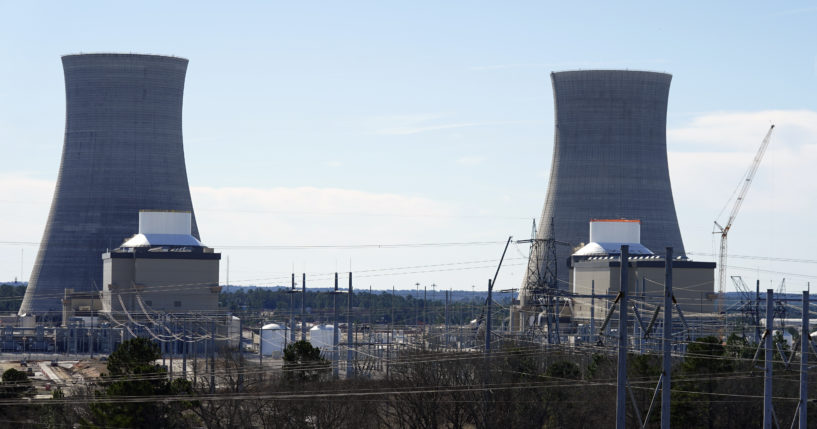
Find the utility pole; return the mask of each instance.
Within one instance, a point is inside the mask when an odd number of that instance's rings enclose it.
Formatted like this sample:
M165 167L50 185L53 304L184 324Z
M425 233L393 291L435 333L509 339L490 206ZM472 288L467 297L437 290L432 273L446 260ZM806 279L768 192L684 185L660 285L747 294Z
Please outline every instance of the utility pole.
M640 353L640 340L641 338L640 325L636 320L633 326L634 349L634 353ZM638 275L636 270L634 281L634 313L639 311L638 301L637 301L640 297L640 283Z
M647 275L641 277L641 302L638 303L638 308L639 312L644 313L644 300L647 299ZM639 349L638 353L644 355L644 344L646 341L644 338L644 332L641 332L641 324L639 324L639 328L638 332L640 333L638 340Z
M423 303L423 325L422 329L423 335L422 337L423 341L422 345L422 349L425 350L426 346L426 335L428 322L427 313L428 302L427 301L427 286L424 286Z
M295 283L295 276L294 271L291 275L291 280L290 303L290 321L289 325L290 331L290 342L293 343L295 342L295 333L294 329L295 325L294 318L294 305Z
M756 281L756 297L754 305L754 320L756 337L756 341L760 342L760 337L761 339L759 326L760 318L759 308L760 292L759 294L760 281L758 278Z
M243 316L239 320L239 337L238 346L239 366L240 366L238 378L238 392L241 392L243 389L244 375L244 360L243 337ZM263 339L259 338L259 353L261 352L260 349L262 344L262 340ZM172 366L172 354L171 356L171 368Z
M193 343L191 343L192 349L193 354L192 355L193 377L194 385L198 383L198 349L199 339L195 338ZM191 336L194 334L191 326Z
M176 351L177 339L173 338L169 344L170 349L169 362L170 363L169 368L169 379L172 380L173 378L173 358ZM173 335L175 337L177 330L176 325L174 321L173 326L171 331ZM111 333L110 329L106 330L106 334L110 339ZM56 336L56 330L55 333Z
M188 348L187 325L187 320L183 324L184 334L183 332L182 355L182 370L185 380L187 380L187 360Z
M306 277L305 273L302 273L302 288L301 311L301 340L306 342L306 332L305 307L305 297Z
M490 379L490 367L489 363L490 355L491 329L491 310L492 296L493 280L489 278L488 283L487 310L485 339L484 360L484 375L483 388L484 386L483 401L487 405L484 410L483 419L483 423L485 427L489 427L489 419L492 414L489 410L492 410L491 403L491 391L485 385L489 383ZM504 251L503 253L503 260L504 258Z
M619 333L618 350L617 387L616 412L616 429L624 429L626 426L626 406L627 376L627 323L628 305L627 301L628 283L628 257L629 245L621 245L620 268L620 290L618 335Z
M416 285L416 295L417 299L415 315L415 326L419 328L419 287L420 283L418 282L414 285Z
M667 247L665 259L665 276L663 338L663 369L662 392L661 415L661 429L670 429L671 397L671 351L672 329L672 293L673 247Z
M431 287L432 287L431 314L432 312L431 319L432 319L431 326L433 327L436 323L436 311L435 307L436 293L436 284L432 283ZM428 322L425 323L428 324Z
M809 291L803 291L801 336L800 343L801 343L800 382L799 415L799 429L807 429L807 412L808 390L808 343L810 343L809 326Z
M448 312L449 296L449 292L447 289L445 292L445 296L444 319L445 330L444 339L444 348L448 348L449 334L449 317Z
M590 320L590 340L591 344L595 344L595 285L595 281L591 279L591 297Z
M215 392L215 356L216 352L215 347L215 331L216 329L215 320L214 317L211 321L211 349L210 372L210 392L211 394Z
M485 349L486 359L490 354L491 338L492 300L492 290L493 286L491 278L489 279L488 284L487 310L486 319Z
M353 334L352 311L353 280L352 272L349 272L349 279L347 301L347 364L346 375L347 379L354 377L353 356Z
M333 376L336 380L339 375L339 366L338 362L339 354L338 348L339 338L338 313L338 306L337 297L339 292L338 289L338 272L335 273L334 282L333 307Z
M392 354L391 352L394 333L394 305L395 291L395 287L393 284L393 291L391 299L391 313L389 327L389 332L387 338L387 349L386 372L386 378L389 380L390 376L391 358Z
M764 420L763 429L771 429L773 417L772 414L772 381L773 335L773 289L767 289L766 308L765 364L764 367L764 395L763 416Z

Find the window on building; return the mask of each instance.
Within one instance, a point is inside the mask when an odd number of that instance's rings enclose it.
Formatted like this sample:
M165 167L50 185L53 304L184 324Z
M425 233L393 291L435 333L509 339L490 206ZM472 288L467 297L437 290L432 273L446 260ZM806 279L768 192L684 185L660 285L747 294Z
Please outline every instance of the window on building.
M174 307L181 307L181 301L174 301Z
M152 306L152 301L150 300L146 300L145 303L148 306Z

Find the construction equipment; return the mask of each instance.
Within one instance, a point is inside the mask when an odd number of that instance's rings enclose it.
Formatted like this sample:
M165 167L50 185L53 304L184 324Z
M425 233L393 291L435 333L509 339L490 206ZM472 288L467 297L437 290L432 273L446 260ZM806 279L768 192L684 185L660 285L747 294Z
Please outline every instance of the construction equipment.
M720 234L720 250L718 266L718 277L719 307L722 308L724 294L727 257L727 236L742 205L762 159L768 146L772 132L775 126L771 125L758 150L752 163L743 178L742 184L739 187L739 192L726 223L722 226L715 220L713 233Z

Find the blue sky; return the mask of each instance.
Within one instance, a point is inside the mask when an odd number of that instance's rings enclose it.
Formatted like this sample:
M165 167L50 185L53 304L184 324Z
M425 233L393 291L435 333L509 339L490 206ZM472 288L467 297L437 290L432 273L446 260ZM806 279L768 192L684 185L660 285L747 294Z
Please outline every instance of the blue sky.
M675 199L686 247L699 259L713 259L712 222L733 191L772 120L779 127L729 241L734 255L813 259L814 165L817 155L817 7L808 2L731 2L667 4L656 2L579 3L557 2L247 2L235 4L196 2L0 2L0 195L0 242L36 243L41 237L58 169L64 123L64 90L60 55L82 52L128 52L176 55L190 59L185 92L184 131L188 175L204 241L230 256L231 283L275 283L295 272L326 273L336 270L378 270L360 281L378 288L434 283L446 288L485 287L508 234L522 239L530 234L530 220L540 214L546 190L553 139L553 111L549 72L569 69L624 68L673 73L668 116L668 146ZM817 279L816 264L734 258L734 274L776 286L784 276L791 291ZM28 278L36 244L0 244L0 279L19 277L21 248L24 278ZM491 245L382 249L272 249L246 246L477 242ZM500 274L501 287L515 287L521 282L526 247L512 247L509 264Z

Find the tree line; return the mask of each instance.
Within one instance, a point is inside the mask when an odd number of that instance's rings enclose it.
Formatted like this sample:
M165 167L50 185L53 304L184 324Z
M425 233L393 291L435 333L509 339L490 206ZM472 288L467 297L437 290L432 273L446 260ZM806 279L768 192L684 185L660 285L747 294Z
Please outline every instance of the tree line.
M435 300L429 295L428 299L418 298L408 295L393 294L389 291L356 291L352 295L353 319L355 323L393 324L399 325L430 324L441 324L445 322L445 304L442 292L438 292ZM301 292L291 293L288 289L270 288L243 288L230 292L222 292L219 296L220 307L226 309L239 316L244 313L272 312L275 317L286 319L292 310L297 317L301 308ZM304 305L307 310L307 321L332 323L334 299L338 301L338 313L342 315L341 320L345 322L348 295L344 293L336 295L328 291L307 291L304 296ZM466 324L480 315L485 302L484 298L475 297L469 299L448 302L448 321L452 324Z
M23 297L25 294L26 286L20 285L5 284L0 284L0 312L17 312L22 302Z
M500 342L488 358L477 353L405 353L390 362L388 375L381 373L369 378L333 379L331 365L308 341L291 343L285 352L283 367L259 367L257 363L229 350L223 350L215 366L216 385L210 384L208 371L200 371L197 379L170 378L166 369L157 363L160 347L147 339L133 339L124 343L109 359L106 374L94 384L67 397L60 391L52 404L2 403L0 419L17 427L28 427L299 428L485 428L508 427L535 428L610 427L615 420L616 356L600 348L575 348L535 345L518 341ZM686 357L673 362L672 426L679 427L741 428L759 425L762 417L763 374L756 366L763 366L762 352L758 361L752 361L757 346L734 334L725 343L711 336L688 342ZM628 400L628 426L640 427L639 417L645 418L661 368L660 354L632 355L629 360L628 375L632 392ZM783 427L792 421L797 401L798 373L787 369L780 354L775 356L774 404L776 417ZM646 427L659 427L660 408L651 412ZM19 373L8 379L19 387ZM816 412L814 403L809 403L809 413Z

